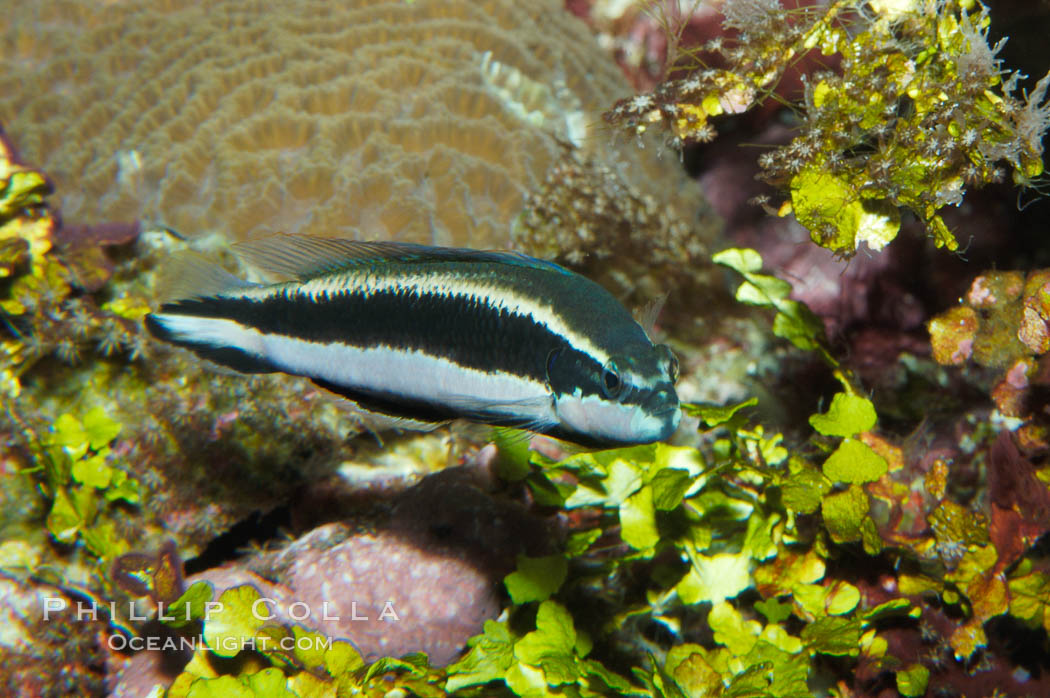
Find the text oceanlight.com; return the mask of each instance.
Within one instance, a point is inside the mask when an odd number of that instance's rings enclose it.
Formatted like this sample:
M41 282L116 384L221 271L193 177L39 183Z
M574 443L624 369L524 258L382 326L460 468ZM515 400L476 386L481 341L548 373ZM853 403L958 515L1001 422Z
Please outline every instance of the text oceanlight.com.
M327 650L333 647L332 637L308 636L275 638L266 636L246 637L225 636L213 639L209 644L203 636L136 636L128 637L119 633L110 636L107 641L109 648L115 651L195 651L205 648L231 655L244 650L265 652L279 649L286 652Z

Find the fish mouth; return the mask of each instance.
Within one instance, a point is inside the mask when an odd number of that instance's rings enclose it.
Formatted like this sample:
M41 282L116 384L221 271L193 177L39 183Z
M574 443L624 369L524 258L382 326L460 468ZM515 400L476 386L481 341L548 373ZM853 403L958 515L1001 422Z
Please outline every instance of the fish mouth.
M681 417L681 410L680 405L677 403L671 406L654 414L659 418L668 421L672 424L670 431L673 432L679 425Z
M643 409L653 418L662 419L668 418L675 413L678 413L680 419L680 402L676 395L667 391L661 391L652 395L643 405ZM679 418L674 418L676 425Z
M673 404L671 404L662 409L652 411L650 414L655 417L662 417L671 414L675 412L680 412L680 405L677 401Z
M679 425L681 417L680 405L677 400L669 404L657 403L662 405L660 409L654 410L647 409L643 410L645 427L638 425L640 431L646 432L646 438L652 441L661 441L668 438L675 432Z

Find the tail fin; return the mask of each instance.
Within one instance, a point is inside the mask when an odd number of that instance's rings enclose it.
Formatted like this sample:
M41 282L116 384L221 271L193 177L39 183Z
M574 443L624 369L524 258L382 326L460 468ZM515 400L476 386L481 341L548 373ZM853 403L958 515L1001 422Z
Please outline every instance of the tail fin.
M237 323L220 318L192 315L189 308L183 308L184 303L164 304L159 312L146 315L145 324L149 332L158 339L190 350L202 358L241 373L267 373L279 371L263 356L247 347L237 346L239 332ZM207 299L201 299L200 303L207 303Z

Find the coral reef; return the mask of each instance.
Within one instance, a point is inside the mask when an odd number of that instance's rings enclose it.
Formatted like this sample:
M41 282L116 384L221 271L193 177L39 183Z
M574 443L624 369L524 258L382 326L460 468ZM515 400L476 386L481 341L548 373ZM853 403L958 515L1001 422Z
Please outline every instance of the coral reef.
M349 2L335 4L310 0L275 5L259 2L98 3L51 1L22 6L5 25L0 53L0 122L17 134L24 156L54 177L65 219L82 223L149 220L191 235L218 230L237 240L278 231L488 247L509 247L508 232L523 211L526 196L541 187L566 144L607 168L593 186L601 189L611 177L649 197L674 220L695 222L693 232L712 225L696 217L700 202L680 175L677 182L657 153L609 145L600 125L599 112L627 90L579 21L550 2ZM669 245L668 234L650 227L651 244Z
M720 137L683 150L684 161L726 220L731 242L707 264L695 207L667 203L687 190L675 159L647 152L637 168L601 128L574 143L574 114L607 99L604 65L594 86L582 78L583 31L561 23L538 39L539 14L502 3L394 2L365 8L298 2L302 17L279 19L259 3L173 1L156 5L46 0L6 29L5 73L45 80L38 95L3 95L0 113L29 134L27 151L52 166L69 225L47 206L52 182L4 144L0 159L0 505L0 686L43 694L214 696L363 695L910 696L1047 694L1050 618L1050 378L1050 257L1036 205L1019 213L1006 183L969 191L1009 167L1020 183L1038 184L1046 83L1032 83L1026 96L1000 61L989 10L970 2L832 2L788 10L773 0L724 3L725 23L714 32L707 7L658 44L652 19L624 3L571 1L602 35L631 37L653 49L649 58L626 65L641 80L654 78L661 51L723 62L689 74L661 66L663 85L612 110L635 134L665 122L678 139ZM324 165L332 154L310 150L325 124L349 114L321 97L335 83L387 120L360 135L358 154L407 153L405 119L427 124L407 171L464 145L445 119L497 105L469 142L506 150L498 167L524 167L498 231L491 210L476 209L462 242L521 246L573 264L626 298L651 297L670 284L674 320L654 327L680 353L685 416L673 443L583 453L509 430L445 429L423 436L369 436L334 403L294 378L213 375L181 353L143 341L140 326L167 256L191 247L236 267L224 240L108 221L130 200L91 179L108 166L157 210L168 175L139 145L223 130L214 151L261 142L270 148L242 151L268 189L233 189L278 224L314 225L287 196L303 162ZM392 236L438 239L469 211L466 179L450 206L391 180L353 226ZM53 106L86 96L111 120L83 131L91 143L131 133L136 155L85 156L86 170L58 167L73 146L40 135ZM403 76L374 68L335 77L322 69L359 31L335 21L385 16L361 53L428 77L447 67L457 82L419 83L419 94L388 91ZM127 77L145 65L162 77L122 112L82 66ZM236 42L187 44L165 32L194 18ZM758 170L791 201L750 206ZM961 242L973 230L972 258L944 255L938 220ZM214 229L223 201L205 197L186 219ZM193 647L131 652L119 642L200 639ZM424 227L402 228L390 202L406 195ZM75 620L75 601L120 604L89 623ZM193 66L237 77L221 100ZM243 59L247 43L287 53L287 61ZM316 87L325 118L290 109ZM67 602L63 617L38 622L45 597ZM809 75L796 104L786 86L789 69ZM157 62L170 46L181 49L178 77ZM194 179L181 196L239 184ZM82 64L49 52L73 43L90 58ZM837 259L895 236L884 254ZM913 160L876 182L875 162ZM136 29L143 16L163 20L154 34ZM106 52L107 45L142 48L134 58ZM764 147L749 165L740 143ZM347 622L346 602L371 620ZM290 75L315 80L313 86L280 82ZM373 160L355 174L380 177ZM326 622L323 601L344 617ZM259 106L243 121L230 110Z
M65 598L52 586L31 581L2 578L0 584L4 605L0 617L4 630L0 638L0 659L3 663L3 670L0 674L0 690L8 696L34 696L67 695L92 696L104 694L106 676L106 649L102 640L108 630L104 619L77 619L71 616L42 618L40 611L50 599ZM12 563L10 545L7 551L0 551L6 570Z
M994 619L1006 616L1035 628L1045 623L1046 575L1029 546L1050 527L1045 511L1050 494L1042 471L1020 456L1009 433L970 434L975 450L909 455L881 428L874 404L855 391L849 371L828 352L820 323L789 296L790 285L762 272L762 259L751 250L730 249L715 259L744 278L736 293L742 302L774 311L773 332L822 357L841 382L827 409L808 417L813 436L799 449L747 416L756 399L729 406L689 405L710 438L700 449L653 445L550 459L505 442L498 474L530 492L536 503L565 510L567 531L559 553L518 557L516 570L503 579L511 604L508 614L487 622L462 660L441 669L410 655L397 662L381 660L364 669L355 653L352 672L340 652L310 658L305 650L288 661L277 651L261 651L262 659L216 677L191 664L171 687L177 696L234 676L249 687L267 671L285 666L273 679L288 690L301 691L305 677L338 691L378 695L394 686L409 692L505 687L517 696L558 694L566 689L585 695L810 695L815 685L832 685L837 695L874 695L889 689L911 697L965 685L987 690L995 684L1009 693L1043 690L1045 680L1013 667L1010 648L993 644ZM307 636L311 626L279 630L197 614L205 637ZM959 483L951 483L949 473L963 475L966 456L989 458L989 500L964 506ZM240 614L260 594L257 583L221 594ZM415 512L436 493L424 482L398 509ZM298 553L307 564L320 564L312 553Z

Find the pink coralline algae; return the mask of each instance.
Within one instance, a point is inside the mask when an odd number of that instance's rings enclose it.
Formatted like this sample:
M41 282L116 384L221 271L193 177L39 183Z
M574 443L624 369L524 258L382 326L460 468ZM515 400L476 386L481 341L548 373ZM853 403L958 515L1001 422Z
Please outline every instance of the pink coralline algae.
M366 661L424 651L432 665L441 666L457 659L469 638L481 632L485 621L499 614L501 578L513 570L517 553L543 554L554 532L551 526L519 504L495 497L482 489L485 479L479 467L460 467L437 473L395 497L387 519L356 524L339 522L321 525L277 551L259 554L187 577L186 586L202 580L212 584L214 600L227 589L250 584L265 600L260 609L272 624L299 626L328 638L352 641ZM145 650L127 660L113 694L117 696L143 696L154 684L169 685L190 657ZM166 632L153 626L150 632Z

